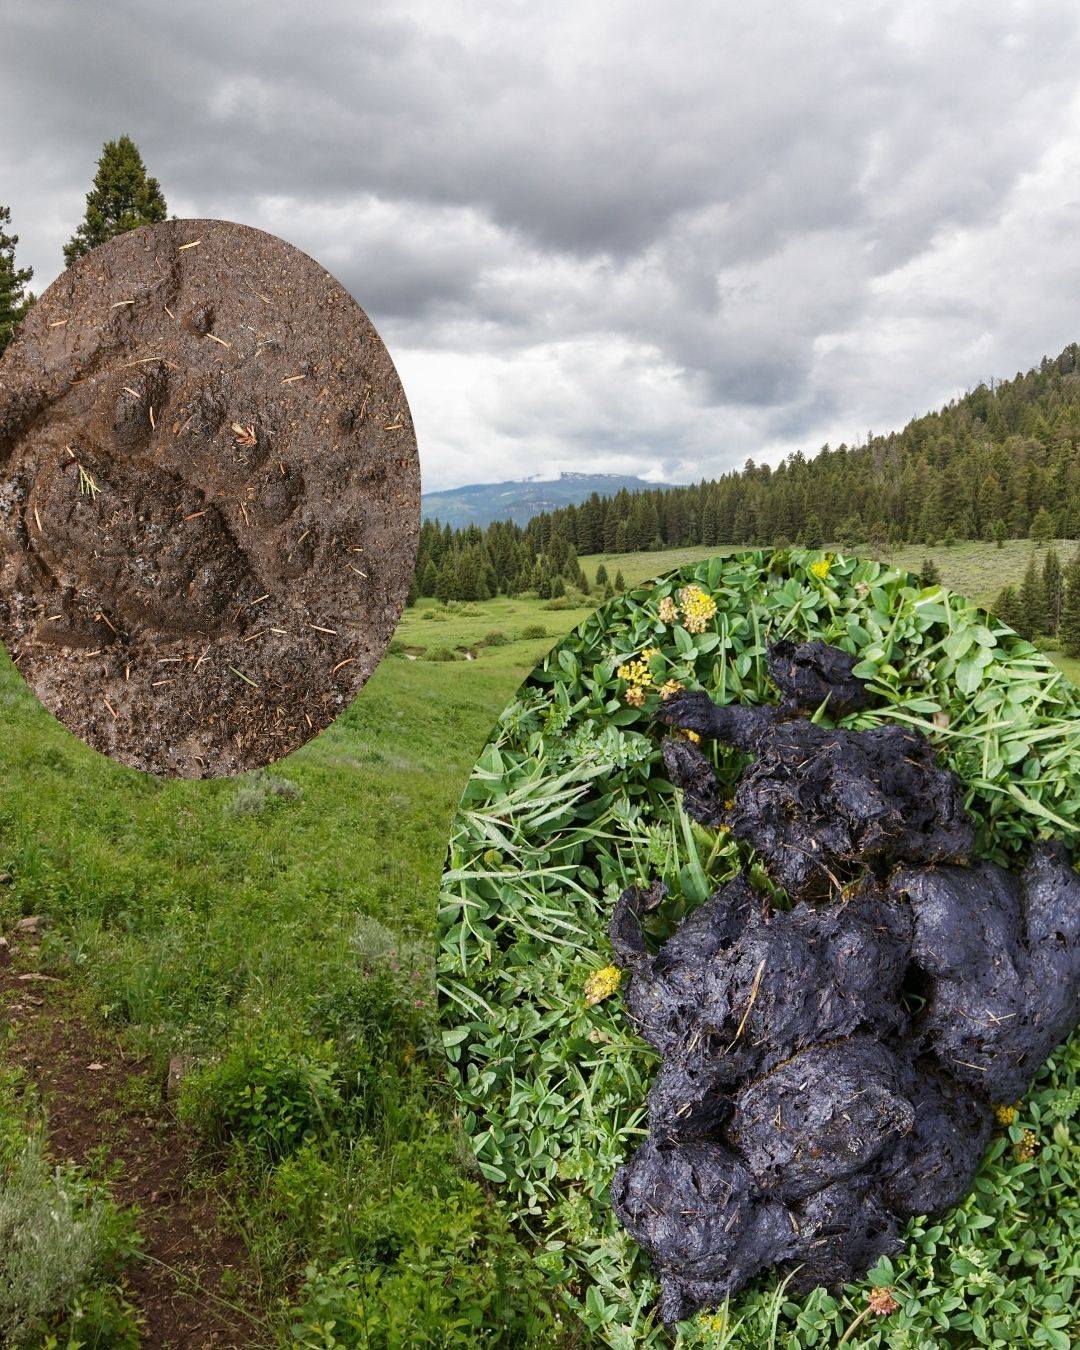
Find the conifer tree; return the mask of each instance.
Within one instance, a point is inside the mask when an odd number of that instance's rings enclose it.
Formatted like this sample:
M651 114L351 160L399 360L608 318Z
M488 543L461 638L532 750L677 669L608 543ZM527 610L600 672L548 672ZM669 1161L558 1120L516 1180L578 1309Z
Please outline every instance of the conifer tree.
M1064 595L1059 632L1064 653L1071 658L1080 658L1080 548L1064 568Z
M802 532L805 546L810 549L821 549L824 544L824 532L819 518L816 513L812 513L807 520L805 528Z
M1020 631L1022 620L1016 588L1011 585L1006 585L999 593L992 607L994 615L1014 631L1023 635Z
M1037 546L1044 546L1054 534L1054 520L1048 509L1044 506L1038 510L1031 524L1030 533Z
M1045 630L1048 635L1058 635L1062 609L1064 580L1060 557L1055 549L1051 548L1047 550L1042 572L1042 580Z
M999 518L994 522L993 529L993 538L997 549L1003 549L1005 540L1007 537L1007 529L1003 519Z
M0 353L9 344L18 324L24 316L33 300L33 296L25 290L33 275L32 267L19 268L15 261L15 250L19 236L7 233L5 228L11 221L10 207L0 206Z
M447 557L443 562L439 570L435 596L444 604L454 597L455 577L455 568L451 558Z
M626 583L621 570L618 570L614 579L614 588L617 593L623 593L626 589Z
M1016 631L1029 640L1033 640L1036 635L1045 631L1046 624L1045 611L1045 599L1041 573L1034 554L1030 560L1018 593L1019 618L1021 622L1016 627Z
M87 195L84 219L62 252L68 266L94 248L117 235L143 225L157 223L166 218L167 208L158 180L147 175L145 164L133 140L126 134L104 144L92 188Z
M923 562L920 571L920 577L925 587L935 586L941 584L941 575L938 567L932 557L926 557Z
M608 582L608 574L605 566L602 562L597 566L596 577L596 583L597 587L602 589Z

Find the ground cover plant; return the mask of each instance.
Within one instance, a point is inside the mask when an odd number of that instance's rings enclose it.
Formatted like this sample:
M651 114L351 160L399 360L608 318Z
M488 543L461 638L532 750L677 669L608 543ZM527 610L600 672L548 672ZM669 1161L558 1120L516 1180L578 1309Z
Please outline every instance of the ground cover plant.
M881 705L854 714L856 727L894 723L922 731L960 778L974 830L974 857L1006 866L1020 864L1040 838L1075 838L1080 826L1078 698L1048 658L967 601L880 564L794 550L746 555L685 566L675 575L613 601L555 648L506 709L461 801L443 880L440 967L445 1043L458 1077L467 1128L481 1170L501 1191L519 1226L588 1326L610 1345L662 1344L653 1273L611 1215L609 1188L615 1169L645 1135L645 1098L658 1058L636 1037L621 1010L621 976L605 932L614 902L624 887L658 876L670 896L651 922L659 940L740 869L770 887L746 845L730 832L704 830L687 816L668 781L647 706L687 685L703 686L719 702L769 703L765 644L776 637L819 638L852 652ZM1057 1053L1022 1105L1002 1104L1002 1123L971 1196L945 1220L912 1222L905 1252L838 1297L819 1290L797 1300L767 1281L720 1310L679 1327L682 1345L1066 1345L1078 1328L1072 1302L1077 1265L1078 1220L1057 1202L1080 1182L1068 1120L1079 1104L1076 1039ZM744 761L735 753L712 754L721 790L730 797Z
M139 1248L133 1217L119 1210L110 1199L106 1187L79 1168L53 1164L47 1156L40 1119L24 1081L14 1071L0 1070L0 1345L19 1347L102 1345L133 1348L139 1344L137 1321L120 1282L122 1272Z

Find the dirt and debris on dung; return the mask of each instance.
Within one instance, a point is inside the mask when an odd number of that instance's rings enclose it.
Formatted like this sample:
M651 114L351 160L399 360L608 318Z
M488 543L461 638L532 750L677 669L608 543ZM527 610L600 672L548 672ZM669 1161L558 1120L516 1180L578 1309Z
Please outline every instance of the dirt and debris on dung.
M309 257L270 235L228 222L171 220L119 236L74 264L38 300L0 364L0 630L18 669L49 710L85 741L126 764L168 776L209 777L262 766L297 748L336 717L370 674L385 648L405 602L419 535L419 472L411 415L393 363L369 320L348 293Z
M689 812L708 826L725 822L756 849L768 874L796 901L790 910L774 909L739 875L688 916L654 955L642 924L666 897L661 883L625 891L610 918L615 959L631 973L625 994L626 1013L662 1058L649 1095L649 1136L615 1175L611 1193L617 1217L652 1259L661 1283L661 1316L669 1324L721 1302L771 1266L791 1276L791 1291L844 1284L863 1275L881 1255L897 1252L906 1219L948 1209L967 1193L991 1135L994 1105L1020 1097L1047 1056L1080 1022L1080 881L1062 844L1040 844L1019 872L968 859L974 836L958 782L919 733L888 725L853 731L809 722L804 715L819 709L841 716L868 706L847 654L819 644L773 646L769 670L782 695L779 707L718 707L698 692L674 697L659 713L665 723L729 743L753 756L726 810L710 762L695 744L677 738L664 742L664 760Z
M37 974L37 931L22 929L11 936L12 961L0 971L0 1031L3 1035L2 1062L21 1070L43 1104L49 1149L53 1159L108 1172L110 1193L120 1205L135 1208L141 1250L121 1276L126 1294L137 1310L144 1345L179 1350L228 1350L268 1344L271 1332L250 1297L257 1282L248 1262L245 1244L200 1157L199 1139L174 1116L165 1084L151 1062L132 1055L116 1035L84 1018L66 978L29 982L25 976ZM176 1069L170 1064L170 1086Z

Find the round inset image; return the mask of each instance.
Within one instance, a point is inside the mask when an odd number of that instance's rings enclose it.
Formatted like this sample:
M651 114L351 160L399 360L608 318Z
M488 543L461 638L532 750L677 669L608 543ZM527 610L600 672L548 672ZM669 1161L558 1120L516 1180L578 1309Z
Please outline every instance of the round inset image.
M745 552L692 565L610 602L552 650L507 706L471 777L454 822L441 891L439 974L443 1036L477 1165L535 1247L537 1262L602 1343L623 1347L879 1344L880 1316L895 1314L912 1344L933 1343L951 1315L957 1250L977 1269L1004 1269L1015 1240L1002 1214L1023 1211L1025 1229L1053 1247L1061 1201L1080 1185L1074 1152L1052 1124L1074 1111L1080 1084L1075 1029L1080 1018L1080 881L1072 852L1080 835L1080 697L1049 659L971 602L880 563L797 550ZM1040 1297L1071 1298L1071 1271L1044 1265Z
M20 672L47 708L80 738L123 763L158 774L195 778L233 774L267 764L299 747L334 719L370 675L388 642L406 600L419 531L419 475L415 437L406 398L390 357L367 316L342 286L310 257L267 233L221 220L173 220L119 236L78 261L42 294L0 364L0 631Z

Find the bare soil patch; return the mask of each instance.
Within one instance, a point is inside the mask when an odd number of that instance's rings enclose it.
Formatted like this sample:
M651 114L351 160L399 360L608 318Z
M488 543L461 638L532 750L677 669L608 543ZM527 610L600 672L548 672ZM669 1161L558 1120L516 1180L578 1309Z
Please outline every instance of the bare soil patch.
M119 1204L138 1208L144 1256L131 1267L126 1279L130 1296L142 1316L144 1344L171 1350L234 1350L268 1343L256 1313L244 1310L251 1294L243 1238L226 1223L221 1198L206 1184L196 1139L176 1118L164 1099L165 1089L148 1061L129 1058L117 1036L89 1023L77 1010L67 981L43 978L27 962L27 948L21 941L14 947L19 959L0 970L0 1025L8 1024L11 1034L2 1052L9 1062L21 1066L45 1102L50 1150L56 1159L100 1168L103 1156L116 1172L110 1189Z

